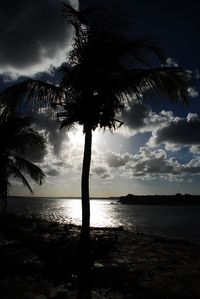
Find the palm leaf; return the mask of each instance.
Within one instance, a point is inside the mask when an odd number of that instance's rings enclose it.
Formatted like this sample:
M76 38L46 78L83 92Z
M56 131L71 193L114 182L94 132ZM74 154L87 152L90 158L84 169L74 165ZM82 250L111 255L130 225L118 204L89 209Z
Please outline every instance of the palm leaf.
M45 175L41 169L37 166L24 158L15 155L14 157L15 163L16 168L20 171L22 171L28 174L31 178L32 179L37 183L41 185L42 185L43 181L44 181Z
M32 189L30 185L23 174L18 167L15 162L15 159L14 159L10 157L7 162L6 165L7 174L6 181L6 190L9 184L11 185L8 179L9 179L10 176L12 176L22 182L24 186L28 188L31 193L33 193Z
M37 110L39 108L46 107L50 107L53 102L62 100L65 96L65 91L58 87L48 83L42 81L30 79L16 84L9 87L3 91L0 95L0 102L7 105L16 111L16 109L20 110L26 108Z
M42 184L45 176L41 169L37 166L22 157L19 156L19 153L25 153L29 150L32 149L36 150L40 149L45 150L45 143L44 138L37 133L34 129L30 127L31 123L31 119L27 116L21 117L17 115L12 113L10 109L4 110L1 105L0 116L0 137L1 141L0 146L0 195L6 193L9 185L9 178L13 176L14 178L18 179L32 192L31 188L23 173L27 173L36 183Z
M189 78L185 71L180 68L157 68L157 69L137 71L133 71L133 75L129 79L131 84L135 86L134 90L137 97L141 99L141 94L144 98L151 99L156 97L158 98L161 96L165 96L169 97L173 101L179 101L184 104L188 104L189 92L188 93Z
M12 174L14 177L15 178L21 181L25 187L27 187L32 194L33 194L33 191L30 185L23 174L18 168L13 165L12 168Z
M32 128L28 127L31 125L31 121L30 117L20 117L16 115L7 115L6 119L1 119L0 124L0 129L1 143L0 148L2 149L4 148L11 153L14 152L23 152L23 153L27 151L27 147L29 150L30 148L34 150L44 150L45 148L45 141L43 137L37 132Z

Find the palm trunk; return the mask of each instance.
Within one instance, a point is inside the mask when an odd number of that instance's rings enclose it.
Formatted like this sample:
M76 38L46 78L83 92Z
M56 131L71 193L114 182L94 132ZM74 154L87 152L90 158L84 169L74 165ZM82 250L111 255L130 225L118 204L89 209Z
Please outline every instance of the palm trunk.
M91 128L84 128L85 136L84 156L83 158L82 179L81 183L82 199L82 229L81 233L79 259L80 257L79 266L79 282L78 299L91 299L91 293L90 270L90 265L91 261L90 256L90 212L89 189L89 177L91 157L92 136L92 132Z
M5 214L7 211L7 191L8 190L4 191L1 197L1 207L2 205L1 209L1 213Z
M81 185L82 199L82 239L86 239L85 240L90 238L90 209L89 188L89 177L90 169L91 157L92 137L92 131L90 127L88 128L84 128L85 134L85 139L84 154L83 158L82 177Z

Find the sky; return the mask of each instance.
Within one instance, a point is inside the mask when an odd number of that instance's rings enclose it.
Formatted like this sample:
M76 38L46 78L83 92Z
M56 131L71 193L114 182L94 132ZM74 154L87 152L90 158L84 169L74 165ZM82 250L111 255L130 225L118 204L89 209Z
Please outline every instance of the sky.
M135 105L127 111L123 128L112 133L96 130L93 134L93 145L90 182L90 196L104 197L125 195L129 193L136 194L170 194L183 193L200 194L200 106L199 99L200 61L199 10L197 1L163 1L103 0L72 0L67 2L80 10L96 6L102 6L108 8L131 21L128 35L135 37L144 36L154 38L167 54L166 65L183 67L191 77L190 96L190 105L187 107L164 100L153 102L151 106ZM59 0L24 0L12 1L12 9L6 0L2 0L0 4L0 26L1 30L0 49L0 86L1 90L12 84L27 78L34 78L56 82L52 72L66 60L72 41L72 33L68 25L63 22L61 12L62 5ZM35 196L80 196L80 184L84 138L80 126L69 132L59 130L59 125L56 119L50 119L43 110L40 115L33 111L35 122L35 127L45 135L47 140L47 148L46 153L29 153L29 158L43 169L46 175L46 180L43 186L32 185ZM13 182L13 186L10 191L10 195L30 195L28 191L17 182Z

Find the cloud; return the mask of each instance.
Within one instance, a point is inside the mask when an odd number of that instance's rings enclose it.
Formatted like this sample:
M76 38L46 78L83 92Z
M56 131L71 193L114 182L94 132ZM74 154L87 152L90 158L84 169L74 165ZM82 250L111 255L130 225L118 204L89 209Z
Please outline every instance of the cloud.
M126 153L122 155L116 153L110 152L109 151L106 155L105 161L106 161L109 167L117 168L118 167L125 166L127 162L129 162L132 158L132 156L128 153Z
M192 159L186 164L181 164L176 158L172 157L168 157L167 152L163 149L155 149L153 150L147 147L141 147L138 153L134 155L128 153L120 154L112 152L105 153L105 161L110 169L106 170L109 171L111 175L116 174L119 176L131 178L136 178L142 180L147 180L160 179L170 181L182 181L186 179L190 181L192 180L194 175L200 175L200 157ZM113 170L118 170L117 172Z
M195 98L198 97L199 94L197 90L196 91L196 87L189 87L188 90L189 94L191 98Z
M177 61L174 59L170 57L169 56L166 60L166 62L165 66L172 67L178 67L179 66Z
M185 70L190 80L194 79L198 80L200 77L199 71L200 70L196 69L193 71L189 69L187 69ZM169 56L166 60L166 62L165 66L170 67L179 67L178 61L177 61L174 59L170 57ZM195 86L190 86L188 89L189 94L191 98L195 98L198 97L199 94Z
M57 119L52 119L48 114L46 110L43 111L39 113L35 112L31 114L32 117L36 127L36 129L43 132L46 137L47 141L53 148L54 155L59 155L61 151L62 145L64 141L69 141L69 138L65 131L60 131L59 128L60 125Z
M93 167L91 173L93 175L95 175L101 178L101 179L105 179L110 178L110 175L107 168L103 166L95 166L97 167Z
M168 159L166 153L163 149L159 149L153 150L153 151L146 147L142 147L140 150L139 155L138 153L135 157L135 162L131 165L127 166L127 168L131 168L133 172L133 176L136 177L148 178L149 179L162 174L171 174L175 175L180 174L180 165L177 161L172 158Z
M122 135L129 136L133 136L138 133L152 132L160 128L164 127L174 119L173 112L171 111L167 111L163 110L158 113L153 112L149 107L142 104L135 104L125 111L124 116L124 120L123 120L126 127L126 131L122 128L118 130L118 133L121 133Z
M48 169L50 170L46 171L46 175L51 176L58 176L60 174L58 170L54 169Z
M188 163L182 167L182 171L187 172L189 172L191 174L200 174L200 158L199 156L193 159Z
M169 123L164 127L153 132L153 136L150 139L148 143L149 145L154 146L163 143L167 146L175 147L186 146L200 145L200 117L196 114L192 113L188 113L187 118L176 118L174 117L170 123Z
M190 152L194 154L200 154L200 144L198 145L192 145L190 148Z
M129 128L134 129L138 129L142 128L146 126L145 120L149 117L150 111L150 110L147 106L140 104L133 104L125 113L124 122Z
M5 0L1 0L0 5L0 29L1 27L0 65L1 73L8 74L13 76L26 75L31 75L35 73L45 71L49 69L50 65L59 65L63 60L65 56L67 41L70 35L69 27L64 24L62 18L62 2L57 0L21 0L9 2ZM77 0L72 0L67 2L76 7L78 6Z

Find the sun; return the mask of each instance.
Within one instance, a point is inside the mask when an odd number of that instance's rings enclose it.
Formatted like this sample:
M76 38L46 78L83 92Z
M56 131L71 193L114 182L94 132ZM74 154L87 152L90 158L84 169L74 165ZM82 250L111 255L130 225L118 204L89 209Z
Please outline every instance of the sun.
M84 137L83 130L82 126L76 126L75 128L69 131L68 135L70 139L70 141L73 146L78 148L83 147L84 143ZM92 132L92 143L94 146L98 144L99 143L101 139L101 135L99 131L98 133L98 130Z
M68 135L70 139L70 141L73 146L78 147L83 146L84 138L84 136L83 131L81 126L77 126L75 127L69 131Z

